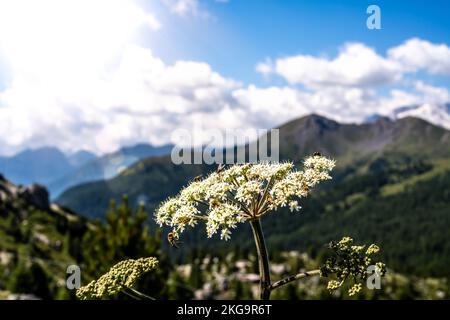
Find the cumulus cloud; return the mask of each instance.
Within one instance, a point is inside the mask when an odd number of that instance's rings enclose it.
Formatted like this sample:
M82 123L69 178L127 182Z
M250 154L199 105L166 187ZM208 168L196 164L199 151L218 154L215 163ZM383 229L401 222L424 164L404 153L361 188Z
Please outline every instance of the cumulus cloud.
M179 61L171 65L167 65L152 54L151 50L132 45L124 50L117 66L106 75L95 77L85 77L76 82L72 78L68 83L59 78L58 88L62 90L55 90L55 81L42 81L33 77L16 79L9 88L1 93L0 100L3 106L0 110L0 117L5 125L0 128L0 139L3 152L24 146L57 145L66 150L75 149L85 149L100 152L110 152L125 144L141 141L157 144L169 142L172 130L181 127L191 127L195 114L212 115L207 123L219 127L233 123L240 124L239 119L233 119L233 112L226 112L232 109L233 99L231 92L240 85L235 81L215 73L207 63L188 61Z
M310 88L318 88L338 86L353 87L371 87L396 83L409 73L424 70L432 74L450 74L450 48L444 44L434 44L424 40L413 38L398 46L389 49L386 56L379 55L374 49L360 43L348 43L343 46L336 57L332 59L307 55L299 55L280 58L273 62L269 59L256 65L256 71L266 76L272 72L284 78L289 84L300 84Z
M435 44L418 38L408 39L405 43L393 48L388 51L389 60L395 61L401 64L404 71L414 72L422 69L434 74L439 74L450 75L450 47L445 44Z
M424 102L442 104L450 102L450 95L449 91L445 88L443 87L438 87L432 86L427 84L422 81L417 81L415 84L415 88L418 92L422 93L424 98Z
M302 116L311 112L304 103L303 97L304 93L294 88L288 87L277 87L259 88L254 85L250 86L233 91L233 95L239 107L246 111L248 121L250 125L259 128L270 128L277 124Z
M357 86L366 87L389 83L399 80L399 66L395 63L380 56L372 49L362 44L355 43L351 44L346 44L340 51L337 57L333 59L320 58L306 55L301 55L279 59L275 63L275 72L282 76L291 84L301 84L312 88L341 85L342 86Z
M256 71L261 74L265 77L267 78L270 74L274 72L274 68L273 63L271 59L267 59L263 62L261 62L256 65L255 68Z

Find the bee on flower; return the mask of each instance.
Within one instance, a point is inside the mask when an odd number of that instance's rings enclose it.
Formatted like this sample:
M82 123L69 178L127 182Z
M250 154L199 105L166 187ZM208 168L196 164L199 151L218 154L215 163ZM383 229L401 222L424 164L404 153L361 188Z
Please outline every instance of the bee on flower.
M178 249L181 242L177 240L175 234L173 232L169 232L167 238L168 241L171 246L177 249Z

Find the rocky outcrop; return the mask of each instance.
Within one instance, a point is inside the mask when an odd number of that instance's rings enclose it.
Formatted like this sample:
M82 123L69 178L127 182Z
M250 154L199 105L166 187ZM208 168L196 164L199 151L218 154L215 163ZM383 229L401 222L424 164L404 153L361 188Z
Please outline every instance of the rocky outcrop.
M16 185L9 181L1 174L0 182L0 300L4 299L21 300L48 299L65 283L66 268L77 260L81 251L78 247L88 229L88 221L66 208L50 203L48 190L43 185L33 184L29 186ZM27 282L15 281L25 276Z
M28 203L38 209L43 210L48 210L50 207L49 198L49 194L47 190L44 186L37 184L32 184L32 185L24 188L20 190L20 196Z
M50 209L49 194L47 190L44 186L37 184L33 184L30 186L17 186L13 184L9 181L0 173L0 204L12 203L17 202L20 198L20 200L28 205L40 210L48 211Z

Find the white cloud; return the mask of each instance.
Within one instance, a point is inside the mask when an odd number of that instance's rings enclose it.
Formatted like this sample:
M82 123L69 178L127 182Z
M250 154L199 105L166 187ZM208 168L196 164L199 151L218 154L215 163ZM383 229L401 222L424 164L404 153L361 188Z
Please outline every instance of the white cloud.
M303 102L305 100L303 97L304 93L294 88L288 87L277 87L259 88L254 85L249 85L248 87L239 89L234 91L233 96L240 108L246 111L248 121L250 126L257 128L270 128L275 125L309 113L310 111Z
M366 87L395 82L401 78L400 67L397 63L384 58L378 55L373 49L358 43L351 43L343 46L335 59L329 59L306 55L300 55L278 59L275 62L273 66L268 63L258 64L257 71L267 74L271 71L276 73L284 78L291 84L302 84L308 87L313 88L332 86L349 86Z
M417 81L415 84L415 89L420 93L422 93L424 98L424 102L439 104L442 104L450 102L450 95L449 91L445 88L432 86L427 84L422 81Z
M256 65L255 68L256 71L261 74L265 77L267 77L272 73L274 72L274 68L273 63L271 59L267 59L263 62L261 62Z
M450 47L445 44L436 44L417 38L413 38L400 45L389 50L388 55L391 60L396 61L402 65L405 70L413 72L423 69L433 74L441 74L450 75Z
M230 124L234 113L226 112L233 107L231 91L239 86L237 82L225 78L213 71L209 65L201 62L179 61L172 65L167 65L161 60L153 56L150 50L135 46L127 46L123 53L117 66L105 74L79 79L57 79L39 78L39 75L16 78L8 89L1 93L0 117L5 125L0 128L0 152L14 151L25 146L56 145L65 150L78 149L82 148L99 152L113 151L122 145L143 141L156 144L169 142L172 130L181 127L192 127L193 116L201 114L206 117L210 114L210 120L206 123L220 127Z
M414 111L414 116L420 116L420 112L424 111L422 118L441 126L450 128L450 114L446 118L440 115L441 119L448 119L449 121L438 121L435 117L431 117L432 112L447 113L445 104L450 103L450 92L445 88L432 86L419 81L406 91L392 88L387 95L379 95L375 89L337 86L321 88L319 90L307 91L298 88L288 87L277 87L259 88L253 85L233 91L233 95L240 107L247 112L248 121L252 127L262 126L268 128L308 114L314 113L322 115L343 123L361 123L375 114L390 117L396 117L397 110L402 107L411 107L420 111Z
M353 87L371 87L396 83L409 73L425 70L432 74L441 74L450 75L450 48L444 44L434 44L424 40L413 38L398 46L389 49L386 56L379 55L375 50L360 43L350 43L343 46L336 57L332 59L307 55L299 55L281 58L273 62L269 59L256 65L256 71L266 76L271 73L278 74L291 84L301 84L311 88L318 88L338 86Z

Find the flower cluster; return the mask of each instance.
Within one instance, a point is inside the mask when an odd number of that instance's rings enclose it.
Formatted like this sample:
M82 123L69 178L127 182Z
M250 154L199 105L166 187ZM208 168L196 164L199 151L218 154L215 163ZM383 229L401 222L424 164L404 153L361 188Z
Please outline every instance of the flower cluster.
M303 171L296 170L292 162L277 163L239 164L211 174L201 181L193 181L176 196L165 201L155 213L156 222L161 226L166 224L172 228L172 235L177 239L187 226L194 227L198 221L205 221L208 238L220 231L221 239L229 240L231 229L236 228L237 224L248 220L257 219L268 213L280 207L289 207L291 211L299 210L298 198L306 197L312 188L321 181L331 179L329 172L335 167L335 161L318 155L305 159Z
M156 268L158 261L155 257L149 257L147 258L142 258L135 260L131 259L122 261L112 267L107 273L103 275L97 280L92 281L87 285L78 289L76 294L79 299L87 300L94 299L101 299L104 297L112 296L118 293L125 288L131 288L142 275Z
M361 282L366 280L368 275L367 270L370 265L375 265L376 271L380 276L384 276L386 272L386 267L384 263L380 262L374 263L372 259L372 255L378 253L380 249L375 244L371 244L364 252L365 246L353 245L353 239L349 237L344 237L338 242L333 241L329 243L329 248L333 251L334 255L326 261L326 263L320 268L321 276L323 277L327 277L334 274L338 280L329 280L327 287L331 292L341 287L346 280L350 279L354 281L353 287L352 285L348 291L348 295L353 296L362 290L362 284Z

